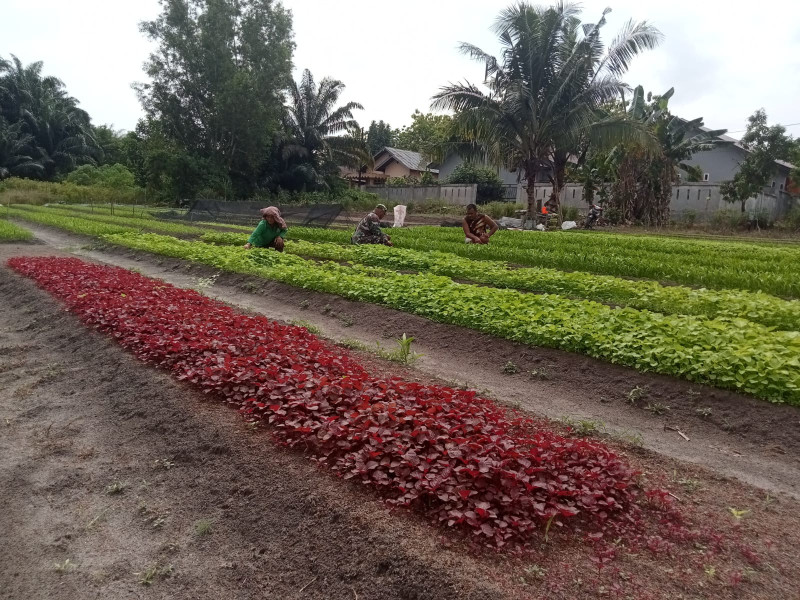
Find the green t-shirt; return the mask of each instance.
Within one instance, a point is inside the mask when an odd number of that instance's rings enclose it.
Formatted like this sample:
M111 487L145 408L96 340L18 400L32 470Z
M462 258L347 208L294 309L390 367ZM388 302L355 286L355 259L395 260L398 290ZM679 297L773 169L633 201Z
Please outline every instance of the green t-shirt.
M282 228L278 225L270 225L267 221L262 219L254 231L250 236L247 242L256 247L269 247L277 237L285 238L288 229Z

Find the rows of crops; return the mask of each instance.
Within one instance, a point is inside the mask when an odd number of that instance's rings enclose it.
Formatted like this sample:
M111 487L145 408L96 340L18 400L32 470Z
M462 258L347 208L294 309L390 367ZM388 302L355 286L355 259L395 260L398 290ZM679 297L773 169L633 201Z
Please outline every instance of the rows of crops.
M800 404L800 303L750 291L698 289L546 268L510 268L506 261L470 260L452 252L409 249L429 238L431 246L450 244L464 251L464 242L449 241L457 232L427 228L392 232L401 248L342 246L349 232L292 227L289 237L312 239L289 242L285 255L269 251L245 251L241 247L247 237L242 234L224 234L206 227L158 221L147 216L137 220L102 215L72 217L60 209L44 209L16 210L14 216L88 235L99 236L109 242L167 256L200 262L221 270L250 274L359 301L381 304L441 322L464 326L516 341L575 352L646 371L653 371L749 393L771 401ZM189 228L203 234L203 241L234 245L223 246L140 232L172 227L186 237ZM725 260L745 260L737 252L721 253L716 269L725 269ZM482 287L458 282L465 280L486 284ZM492 246L470 250L492 250Z
M540 293L549 293L671 314L699 315L714 318L741 318L785 330L800 330L800 301L788 301L763 293L734 290L718 290L696 289L683 286L665 286L653 281L635 281L615 277L534 267L514 269L499 261L475 261L444 252L431 251L427 252L383 246L358 246L319 242L296 241L287 243L286 251L300 256L378 266L403 271L420 271L500 287ZM241 246L247 241L247 234L223 233L206 233L200 240L211 244Z
M6 220L7 219L0 218L0 243L16 242L23 241L30 241L33 237L30 231Z
M344 478L360 480L393 505L414 508L437 525L462 529L486 546L525 548L552 526L565 526L594 545L599 541L633 549L637 543L652 545L652 535L675 533L676 513L668 504L656 505L654 499L668 499L666 490L645 490L636 481L636 472L601 443L562 437L547 425L503 410L472 392L393 379L376 379L346 354L329 347L303 329L272 322L263 317L243 315L192 290L185 290L121 269L91 264L72 258L14 258L8 264L66 303L85 322L108 334L141 359L164 369L241 411L249 420L268 423L277 442L293 447ZM644 521L651 509L658 514Z
M764 292L786 297L800 297L800 248L793 246L758 246L751 244L730 242L733 248L722 242L683 240L597 233L551 232L547 234L507 231L498 232L489 246L465 245L463 234L459 229L420 227L391 231L395 246L424 251L441 251L476 260L504 261L513 264L646 279L719 289L738 289ZM292 228L292 238L315 242L348 243L350 232L301 228Z
M224 271L250 274L308 289L336 294L353 300L380 304L438 321L467 327L531 345L554 347L633 367L641 371L653 371L742 391L776 402L800 403L800 333L778 332L745 320L723 321L680 315L673 316L631 309L614 308L595 302L573 300L554 295L527 294L514 290L459 284L449 278L430 274L402 274L392 270L360 265L346 266L331 262L320 263L292 255L265 250L246 251L238 247L220 247L153 234L117 234L104 237L113 243L166 256L199 262Z

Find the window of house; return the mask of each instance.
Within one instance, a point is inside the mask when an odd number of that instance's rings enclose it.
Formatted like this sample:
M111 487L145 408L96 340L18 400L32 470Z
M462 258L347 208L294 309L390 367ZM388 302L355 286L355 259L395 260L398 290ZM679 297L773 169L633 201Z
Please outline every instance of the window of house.
M780 184L779 189L781 191L783 191L784 185L782 184Z
M774 181L771 182L771 187L774 188L775 188L776 182Z
M703 176L703 181L705 182L709 181L710 177L710 174L708 173L704 173Z

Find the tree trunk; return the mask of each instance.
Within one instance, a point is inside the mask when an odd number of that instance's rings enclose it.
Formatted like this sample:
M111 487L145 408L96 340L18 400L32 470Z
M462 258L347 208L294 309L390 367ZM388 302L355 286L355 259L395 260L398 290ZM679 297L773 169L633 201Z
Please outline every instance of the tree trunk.
M537 199L536 196L535 179L529 179L526 187L528 204L526 219L531 219L535 227L536 221L538 215L541 211L541 198ZM523 229L525 224L523 220Z

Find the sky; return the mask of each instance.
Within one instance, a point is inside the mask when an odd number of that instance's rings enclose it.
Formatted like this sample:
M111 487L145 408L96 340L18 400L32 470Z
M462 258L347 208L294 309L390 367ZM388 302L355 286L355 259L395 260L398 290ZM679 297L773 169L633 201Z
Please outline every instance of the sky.
M749 115L759 108L766 109L770 123L782 122L795 137L800 137L800 4L797 0L762 0L757 7L723 0L681 0L650 2L639 0L587 0L582 2L584 22L596 22L605 7L613 8L602 36L608 43L627 20L646 20L660 29L665 37L660 47L635 59L624 81L658 94L675 87L670 109L684 118L704 117L707 127L728 129L733 137L740 137ZM365 107L354 116L365 127L373 120L385 120L395 127L408 125L415 108L428 113L431 96L446 83L466 80L481 82L483 68L458 52L458 43L468 41L495 55L499 47L490 28L500 10L511 4L510 0L403 0L377 3L372 0L282 0L293 11L296 48L294 60L296 78L307 67L318 80L327 75L345 82L344 101L357 101ZM139 32L138 22L155 18L160 10L158 0L0 0L0 56L16 55L25 63L42 60L45 74L58 76L97 124L107 124L121 130L132 130L143 113L130 84L146 79L141 67L154 46Z

